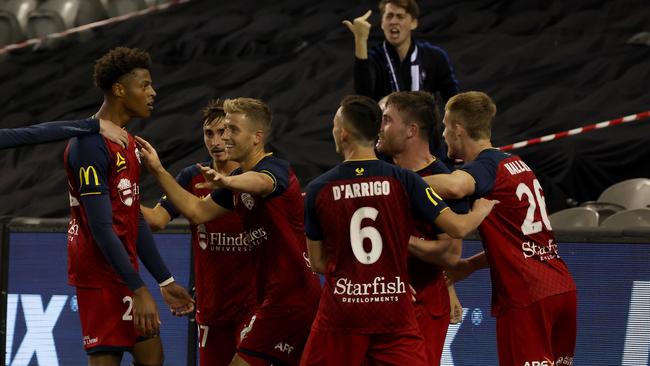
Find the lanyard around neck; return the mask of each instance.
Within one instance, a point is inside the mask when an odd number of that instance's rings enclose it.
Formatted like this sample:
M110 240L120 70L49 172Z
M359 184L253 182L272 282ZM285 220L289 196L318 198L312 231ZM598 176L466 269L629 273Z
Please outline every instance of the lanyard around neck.
M411 86L410 90L415 91L420 90L421 80L421 76L419 64L418 59L418 49L417 44L414 44L414 48L410 58L411 66ZM399 83L398 82L396 73L390 56L387 49L386 42L385 40L382 45L385 55L390 76L391 87L392 91L400 91Z

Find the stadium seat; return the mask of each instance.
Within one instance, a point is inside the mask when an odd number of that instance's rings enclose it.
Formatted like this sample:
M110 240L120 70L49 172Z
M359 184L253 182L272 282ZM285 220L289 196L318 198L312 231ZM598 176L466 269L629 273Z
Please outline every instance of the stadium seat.
M3 1L0 1L0 45L5 45L19 42L27 38L27 19L28 15L38 4L37 0L7 0Z
M581 204L580 207L584 207L592 210L598 212L599 216L599 222L602 223L605 219L614 214L621 211L626 209L621 205L613 203L593 201L588 201Z
M635 209L622 211L611 216L602 222L600 226L605 228L620 229L639 227L650 227L650 209L646 208Z
M107 13L109 17L114 17L130 13L144 9L148 7L147 3L143 0L101 0L103 6Z
M549 216L552 229L570 229L584 227L598 227L599 221L599 213L589 208L581 207L576 207L559 211Z
M36 37L40 38L52 33L60 32L73 27L98 21L106 18L106 14L98 0L46 0L29 14L28 23L28 34L32 37Z
M609 187L602 192L597 201L619 204L627 209L646 208L650 208L650 179L644 178L636 178L617 183Z
M0 10L0 47L20 42L25 38L23 35L16 17L12 14L6 11Z

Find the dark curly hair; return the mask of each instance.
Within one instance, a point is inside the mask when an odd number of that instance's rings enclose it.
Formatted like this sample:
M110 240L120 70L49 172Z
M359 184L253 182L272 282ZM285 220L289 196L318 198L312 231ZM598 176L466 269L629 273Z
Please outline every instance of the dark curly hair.
M216 119L221 119L225 118L225 113L223 103L219 98L215 100L211 100L206 107L202 110L203 118L203 126L205 127L209 125Z
M94 66L94 81L96 86L106 92L111 90L113 84L117 82L120 77L129 73L138 68L149 70L151 63L151 59L148 52L136 48L116 47L97 60Z

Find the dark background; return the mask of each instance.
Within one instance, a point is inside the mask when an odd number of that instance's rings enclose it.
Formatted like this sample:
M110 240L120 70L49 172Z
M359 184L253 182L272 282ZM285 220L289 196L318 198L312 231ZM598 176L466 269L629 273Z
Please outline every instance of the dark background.
M16 127L45 121L84 118L98 111L103 95L92 86L93 61L117 45L148 49L154 61L152 72L158 95L151 120L131 122L127 129L152 141L171 173L207 157L203 147L199 110L213 97L249 96L264 99L274 111L274 125L268 148L292 163L303 185L339 161L331 140L331 120L341 98L352 91L353 37L341 23L373 8L371 43L381 40L376 2L332 0L324 2L282 1L269 5L261 1L194 1L159 13L130 20L0 56L0 127ZM650 8L646 0L514 1L441 1L420 1L422 14L417 35L448 50L462 90L482 90L491 95L499 107L492 141L498 146L650 109L650 47L628 45L625 40L640 31L650 31ZM515 151L536 171L545 190L550 212L566 207L567 198L582 201L596 199L603 189L620 180L637 177L650 177L650 120L631 123ZM68 198L62 159L65 142L0 151L0 215L58 217L68 216ZM152 178L145 173L142 184L143 201L153 203L161 193Z

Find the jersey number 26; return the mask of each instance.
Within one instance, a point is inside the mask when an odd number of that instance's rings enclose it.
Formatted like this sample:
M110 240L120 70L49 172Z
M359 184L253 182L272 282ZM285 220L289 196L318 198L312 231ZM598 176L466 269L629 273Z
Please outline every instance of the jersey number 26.
M542 188L538 180L536 178L533 182L533 190L531 190L529 186L524 183L520 183L517 187L516 194L520 201L522 200L522 196L526 196L529 205L525 219L521 226L522 233L525 235L529 235L537 233L542 230L542 222L547 230L552 230L546 210L545 199L541 196ZM535 212L538 205L541 216L543 222L534 221Z

